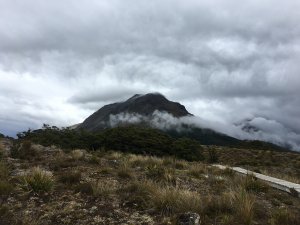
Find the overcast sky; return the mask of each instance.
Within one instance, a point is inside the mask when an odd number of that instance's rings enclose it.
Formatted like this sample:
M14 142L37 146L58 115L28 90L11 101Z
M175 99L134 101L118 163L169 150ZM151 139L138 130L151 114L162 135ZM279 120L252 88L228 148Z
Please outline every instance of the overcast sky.
M206 120L229 125L237 124L246 119L256 126L296 147L300 145L300 12L300 0L277 1L273 0L184 0L180 1L172 0L63 0L40 1L34 0L0 0L0 132L11 135L23 130L40 127L43 122L65 127L80 122L94 111L107 103L124 100L135 93L160 92L173 101L178 101L185 105L188 111Z

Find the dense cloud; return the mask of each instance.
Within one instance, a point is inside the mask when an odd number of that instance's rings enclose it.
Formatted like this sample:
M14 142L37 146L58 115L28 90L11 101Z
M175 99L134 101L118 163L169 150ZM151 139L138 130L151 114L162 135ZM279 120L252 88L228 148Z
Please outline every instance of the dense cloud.
M259 132L251 135L255 138L273 137L273 142L279 139L299 147L300 139L300 75L300 31L299 20L300 2L296 0L279 1L263 0L240 1L226 0L186 0L182 1L160 0L147 1L141 0L113 0L93 1L68 0L64 1L0 0L0 103L0 131L11 135L23 129L40 127L43 122L63 126L80 122L95 110L112 101L122 101L136 93L160 92L170 99L184 104L190 112L201 117L204 121L214 121L218 128L228 127L227 133L232 134L238 124L247 121L260 128Z

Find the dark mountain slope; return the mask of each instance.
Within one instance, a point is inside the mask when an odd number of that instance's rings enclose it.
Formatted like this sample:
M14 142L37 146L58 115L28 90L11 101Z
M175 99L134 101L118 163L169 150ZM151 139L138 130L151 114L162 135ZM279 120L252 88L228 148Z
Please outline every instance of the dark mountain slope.
M175 117L181 117L191 115L185 108L184 106L176 102L172 102L167 99L162 95L157 93L152 93L144 95L139 95L137 94L127 100L128 101L106 105L90 116L78 127L88 131L97 131L102 130L110 126L106 123L108 123L110 115L116 115L122 113L127 113L138 114L144 116L151 116L155 111L166 112L170 114Z

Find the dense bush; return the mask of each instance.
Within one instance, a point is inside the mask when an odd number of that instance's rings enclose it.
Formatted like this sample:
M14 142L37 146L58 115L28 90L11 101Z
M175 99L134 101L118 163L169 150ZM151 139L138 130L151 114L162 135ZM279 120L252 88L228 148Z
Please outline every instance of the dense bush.
M64 149L74 149L76 148L93 150L104 149L108 149L139 154L162 156L169 155L173 155L177 157L191 161L203 159L202 150L200 143L196 141L186 138L175 139L164 133L159 130L137 126L118 127L102 131L104 132L92 133L81 130L73 130L66 128L61 129L45 125L42 129L32 131L28 131L18 134L19 140L29 140L35 143L38 143L45 146L55 145Z

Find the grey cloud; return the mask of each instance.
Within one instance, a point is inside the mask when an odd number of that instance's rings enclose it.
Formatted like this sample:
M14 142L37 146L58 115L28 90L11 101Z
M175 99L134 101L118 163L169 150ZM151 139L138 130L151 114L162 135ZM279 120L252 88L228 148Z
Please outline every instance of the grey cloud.
M300 70L300 31L299 20L300 2L296 0L276 2L269 0L253 0L238 2L234 0L182 0L144 1L132 0L78 1L72 0L39 2L31 0L0 0L0 28L0 104L5 106L0 113L0 120L4 121L10 114L9 122L1 122L0 129L15 131L19 131L18 123L24 121L24 127L37 127L45 121L59 125L73 124L80 122L95 110L112 101L121 101L136 93L160 92L171 99L183 103L191 113L198 115L206 121L215 121L215 128L233 127L225 132L234 135L240 131L233 124L246 118L265 118L281 125L282 134L276 133L281 139L291 138L284 133L295 133L292 138L296 143L300 132L300 104L299 100L300 80L299 74ZM265 125L269 124L259 121Z

